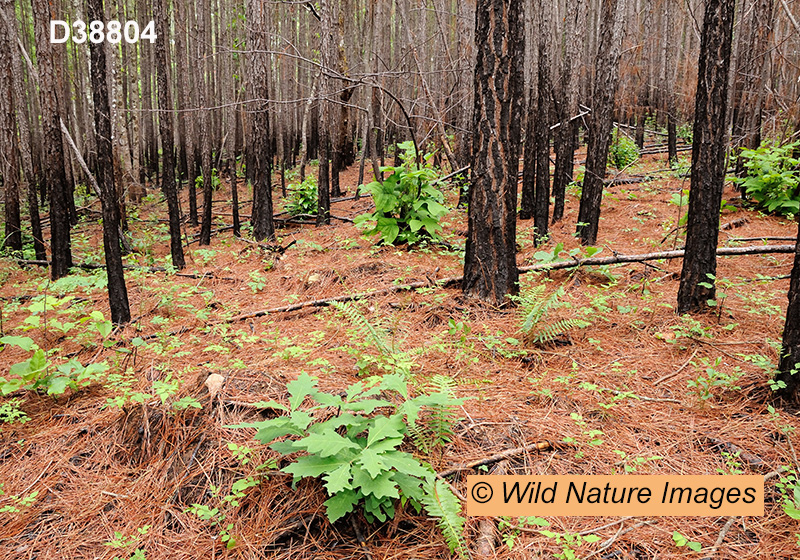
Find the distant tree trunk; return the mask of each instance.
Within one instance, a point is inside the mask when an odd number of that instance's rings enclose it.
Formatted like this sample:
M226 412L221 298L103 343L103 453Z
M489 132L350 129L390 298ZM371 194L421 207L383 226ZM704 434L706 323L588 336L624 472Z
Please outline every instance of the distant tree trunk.
M516 212L519 147L524 98L524 5L522 0L477 0L475 41L477 56L474 78L473 149L473 166L469 197L468 232L462 289L464 294L500 305L506 302L505 297L518 291L518 273L516 265Z
M602 198L613 119L614 101L619 80L619 65L622 15L625 11L624 6L625 0L602 0L602 11L599 44L596 59L595 81L593 91L592 115L589 124L587 152L587 158L580 205L577 231L583 245L592 245L596 243L598 232Z
M552 95L550 73L550 56L548 45L551 40L550 22L551 18L551 4L543 1L540 5L541 14L539 24L537 76L538 76L537 93L537 118L534 132L536 157L536 173L534 201L534 245L538 246L546 241L548 235L550 190L550 112Z
M556 107L561 124L556 130L554 139L556 158L553 180L553 194L555 199L552 219L555 223L563 218L565 202L566 186L573 181L574 157L579 120L570 120L578 112L578 95L579 77L578 72L580 41L583 32L581 22L585 17L585 2L581 0L571 2L566 18L565 32L566 38L562 74L558 91L559 102Z
M0 146L4 147L0 152L0 171L5 201L5 229L2 246L9 251L22 251L22 246L19 187L19 168L17 160L17 138L14 119L16 113L14 100L12 56L12 38L7 25L0 23ZM3 0L0 9L0 17L4 17L5 13L13 12L13 0ZM12 10L8 9L7 4L11 4Z
M229 156L229 161L228 165L229 167L231 188L232 202L233 230L233 235L240 238L240 225L239 206L237 181L236 164L236 160L232 152Z
M209 107L212 98L210 58L211 54L211 33L208 23L210 16L210 3L206 0L198 6L198 48L199 52L198 61L203 61L198 64L196 86L199 96L201 115L200 114L201 159L203 182L203 207L199 245L210 245L211 239L211 227L213 203L212 148L212 111Z
M788 295L789 304L787 310L782 342L782 348L777 379L784 382L786 386L778 391L779 396L788 400L795 400L800 398L800 228L799 226L794 261Z
M162 158L163 162L162 179L162 188L168 205L170 240L172 263L177 269L183 269L185 265L183 249L181 239L180 208L176 188L173 125L173 108L167 70L168 66L167 53L168 43L164 41L157 41L155 46L159 115L159 130L162 142ZM170 29L167 11L164 4L167 0L156 0L154 7L155 17L158 27L158 37L167 37Z
M98 180L101 191L101 199L103 222L103 237L107 276L108 280L107 284L112 321L116 324L128 323L131 318L127 290L124 276L119 234L119 218L114 181L111 117L106 68L105 44L90 43L92 96L94 107L95 132L97 149ZM88 14L91 21L104 19L103 0L88 0Z
M535 190L537 157L536 132L538 114L537 107L537 98L535 90L532 85L529 91L527 113L525 129L525 138L523 150L523 168L519 217L522 221L534 218L535 204Z
M250 133L251 137L248 149L252 152L253 192L252 221L254 238L259 241L272 238L274 234L271 176L272 155L268 106L269 91L268 80L268 67L270 63L269 50L269 32L267 12L271 5L260 0L247 0L248 44L250 64L249 74L251 89L251 99L256 100L252 104Z
M327 98L330 93L330 79L326 76L324 71L330 68L333 57L332 28L332 16L331 9L327 0L321 0L320 4L321 14L321 49L322 73L320 77L319 116L319 163L318 186L318 211L316 221L317 225L330 224L330 198L331 194L330 183L330 167L329 163L331 142L330 126L331 124L329 103Z
M15 100L14 104L17 111L16 120L19 133L19 151L26 187L28 210L31 226L31 234L33 238L35 256L37 260L48 260L41 225L37 192L39 182L43 182L39 174L35 172L31 147L31 133L27 111L27 102L23 80L24 74L22 64L22 56L18 48L11 47L18 54L11 59L13 63L12 76L13 92ZM0 18L7 23L10 37L17 37L17 20L14 14L14 1L4 0L0 5ZM31 104L37 104L35 95Z
M72 265L71 242L69 211L70 188L66 175L66 160L64 156L60 119L61 110L59 100L60 87L58 83L54 59L54 47L49 41L49 22L51 18L48 0L33 0L34 26L38 67L43 149L45 162L44 169L45 179L49 186L50 206L51 252L51 279L56 280L67 275Z
M708 300L715 297L716 252L719 230L719 216L725 173L726 123L727 99L735 0L707 0L698 66L698 76L693 137L691 179L686 240L686 253L683 263L677 306L678 313L700 310L708 306Z

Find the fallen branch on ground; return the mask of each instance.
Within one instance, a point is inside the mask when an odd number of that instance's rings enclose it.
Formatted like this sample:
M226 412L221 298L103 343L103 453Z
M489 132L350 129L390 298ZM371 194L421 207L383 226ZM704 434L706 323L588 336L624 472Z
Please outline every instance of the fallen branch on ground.
M531 451L549 451L554 449L554 445L550 441L544 440L520 447L507 450L485 458L480 459L461 465L449 469L438 474L439 478L450 476L459 472L472 469L477 467L494 463Z
M211 278L221 280L238 281L239 279L231 277L219 277L210 272L199 274L175 272L175 276L194 279ZM123 265L123 269L128 270L144 271L151 273L156 273L167 272L166 267L153 267L130 265ZM92 270L105 269L105 264L86 263L72 264L72 268L79 268L85 270ZM41 260L30 260L18 259L17 263L22 266L30 265L31 266L50 266L50 262Z

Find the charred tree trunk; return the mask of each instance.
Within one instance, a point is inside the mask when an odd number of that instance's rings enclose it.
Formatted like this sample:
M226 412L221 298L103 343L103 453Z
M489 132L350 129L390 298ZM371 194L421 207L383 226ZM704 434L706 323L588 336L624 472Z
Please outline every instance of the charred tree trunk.
M213 116L209 106L212 100L211 73L210 58L211 54L211 30L209 29L210 7L208 0L199 5L198 16L198 47L199 53L198 60L205 61L198 65L197 80L196 86L199 94L201 116L200 114L201 159L203 182L203 207L199 245L210 245L211 239L211 227L213 203L212 140Z
M0 152L0 174L4 193L5 205L5 229L2 246L6 249L12 251L22 251L22 245L19 188L19 168L17 160L17 142L14 121L15 111L12 69L12 38L7 25L0 23L0 146L5 146ZM0 17L4 17L10 10L13 14L13 2L9 0L2 0L0 7ZM10 4L11 10L7 9Z
M477 59L474 76L473 151L474 159L469 196L468 230L462 290L464 294L500 305L505 304L506 295L518 292L518 274L516 264L516 212L519 147L524 98L524 3L520 0L478 0L476 9L475 40Z
M172 263L177 269L183 269L185 265L183 249L181 240L180 209L177 193L174 148L173 125L173 108L167 70L168 66L167 51L168 43L164 41L157 41L155 51L159 111L159 128L162 144L162 158L163 162L162 179L162 188L168 205L170 240ZM154 10L160 37L167 37L170 29L167 12L164 5L167 0L156 0Z
M252 105L253 113L249 117L251 140L248 147L252 159L253 189L252 223L254 238L259 241L274 237L273 211L271 186L272 156L268 106L269 90L268 82L269 48L269 32L267 11L272 6L259 0L248 0L246 5L247 11L249 60L250 58L249 81L251 88L251 99L256 100Z
M726 123L727 99L735 0L707 0L698 66L698 78L693 136L691 177L686 242L686 255L684 259L678 296L677 311L681 313L700 310L708 306L708 300L715 298L716 250L719 231L719 216L725 173Z
M320 77L319 112L319 161L318 184L318 211L316 221L317 225L330 224L330 199L331 195L330 180L330 157L331 139L330 128L331 124L329 103L327 98L330 93L330 79L325 75L325 71L329 69L334 56L332 39L332 12L327 0L321 0L320 4L321 10L321 57L322 65Z
M794 400L800 398L800 357L800 226L795 250L795 254L788 295L789 304L788 305L782 343L782 349L777 380L782 382L786 385L777 392L779 396L788 400Z
M550 113L551 101L550 56L548 45L551 39L550 29L551 9L550 3L544 1L541 5L538 47L538 61L537 108L536 112L537 118L535 129L536 173L534 200L534 243L536 247L546 241L548 234L550 190Z
M531 86L529 91L526 123L525 130L525 138L523 154L523 168L519 217L522 221L534 218L535 204L535 191L537 154L536 153L536 141L537 99L534 88Z
M106 68L105 44L90 43L92 95L94 110L95 133L97 149L98 179L101 192L101 199L103 222L103 237L107 276L108 280L107 284L112 321L116 324L128 323L131 318L127 291L124 275L119 234L120 221L116 201L116 189L114 184L111 115ZM92 21L104 19L103 0L88 0L88 16Z
M583 245L594 245L597 239L608 153L610 145L614 103L618 82L619 70L621 23L625 0L602 0L602 15L599 44L596 60L596 70L591 118L589 124L586 167L579 212L577 231Z
M61 109L59 99L59 93L62 89L58 84L53 48L49 41L49 22L51 18L50 8L47 0L33 0L34 26L38 67L43 149L45 162L44 175L49 188L50 206L51 252L51 276L54 281L67 275L72 264L69 204L71 194L66 175L66 161L64 154L60 120Z

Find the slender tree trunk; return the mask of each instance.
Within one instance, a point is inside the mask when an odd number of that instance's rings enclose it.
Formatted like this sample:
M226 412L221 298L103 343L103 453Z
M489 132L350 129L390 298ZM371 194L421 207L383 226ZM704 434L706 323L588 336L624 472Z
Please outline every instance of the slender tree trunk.
M551 15L551 5L547 2L542 2L539 23L537 76L538 80L537 91L537 120L534 132L536 156L536 174L534 200L534 243L537 247L545 241L548 235L550 190L550 112L551 102L550 55L548 45L551 39L550 27Z
M619 80L619 66L622 14L625 12L624 6L625 0L602 0L602 12L599 45L596 60L596 68L592 112L589 125L586 168L581 197L577 230L583 245L592 245L596 243L598 232L602 198L613 119L614 101Z
M536 91L532 86L529 91L523 155L523 169L520 206L519 218L523 220L533 219L535 210L535 191L537 158L536 145L536 130L538 114Z
M698 68L698 78L693 136L692 162L686 242L686 255L684 259L678 296L677 312L682 313L708 308L708 300L715 298L716 252L719 230L719 216L725 173L726 123L727 99L735 0L708 0L706 5Z
M57 81L53 46L49 41L49 23L51 16L47 0L33 0L34 26L38 67L40 103L41 107L45 165L44 174L49 187L50 204L51 256L50 270L52 279L56 280L67 275L72 264L69 212L70 187L67 181L66 168L67 161L64 155L60 119L61 109L58 92L62 90Z
M329 68L333 59L332 16L331 8L327 0L321 0L320 4L321 14L321 50L322 72L320 79L319 112L319 163L318 186L318 204L317 225L330 224L330 198L331 194L330 183L330 128L331 122L328 98L330 86L330 79L325 75L325 71Z
M165 41L157 41L155 51L157 79L159 114L159 130L162 142L162 158L163 162L162 179L162 188L168 205L170 240L172 263L177 269L183 269L185 265L183 249L181 239L180 212L175 175L174 139L173 134L173 107L169 82L167 49L169 44ZM159 37L167 37L170 29L168 15L165 4L169 0L157 0L154 4L155 19L157 23Z
M254 101L251 105L253 111L249 119L252 124L250 128L251 138L247 149L251 151L253 178L253 200L252 219L254 238L259 241L272 238L274 234L271 176L272 155L268 107L269 91L268 85L269 47L269 32L267 12L272 6L260 0L247 0L248 43L250 63L249 80L251 87L251 97Z
M199 95L201 115L200 120L203 187L203 209L199 245L210 245L213 198L212 155L211 138L212 138L213 118L212 111L209 107L212 97L210 55L211 57L211 33L208 23L210 16L210 6L208 0L205 0L201 6L198 15L199 24L198 29L199 40L198 42L199 60L204 62L198 64L197 82L196 86Z
M12 37L6 24L0 22L0 146L5 146L0 151L0 174L4 193L5 205L4 211L5 229L2 246L8 251L22 251L22 244L19 187L19 168L17 160L17 137L14 123L15 107L13 84L12 47ZM13 0L0 0L0 18L13 11Z
M105 44L90 43L92 96L94 107L94 118L97 149L98 179L101 192L101 199L103 222L103 236L108 283L107 284L112 321L116 324L128 323L131 318L123 267L119 235L120 226L114 181L111 117L106 67ZM103 0L88 0L88 12L90 20L103 20Z
M500 305L505 304L506 295L518 292L516 258L516 213L519 148L524 99L524 3L520 0L477 0L475 41L477 56L474 78L473 148L474 160L469 196L468 231L462 289L465 295L476 297Z
M233 232L234 236L239 237L241 236L240 231L240 225L239 206L237 181L236 160L234 156L230 154L229 159L229 167L231 188L232 204L233 228Z

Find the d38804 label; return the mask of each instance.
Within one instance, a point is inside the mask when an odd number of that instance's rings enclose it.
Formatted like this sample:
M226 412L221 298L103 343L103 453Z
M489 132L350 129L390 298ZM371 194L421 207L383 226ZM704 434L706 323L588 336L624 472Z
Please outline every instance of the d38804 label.
M127 21L123 23L116 20L106 22L94 20L87 25L83 20L76 20L71 23L61 20L50 20L50 42L55 44L60 43L65 43L70 40L77 44L81 44L87 41L96 44L106 41L113 44L117 44L123 41L130 44L146 40L153 44L157 37L153 20L148 22L142 30L137 21Z

